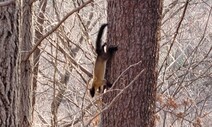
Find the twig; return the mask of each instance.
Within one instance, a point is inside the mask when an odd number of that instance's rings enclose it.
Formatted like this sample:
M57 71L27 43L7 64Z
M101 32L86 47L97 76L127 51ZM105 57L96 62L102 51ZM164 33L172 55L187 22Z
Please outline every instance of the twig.
M185 16L186 11L189 3L189 0L187 0L185 4L185 6L180 20L175 33L172 41L170 47L166 56L164 60L160 69L159 68L159 73L161 71L164 64L167 60L172 48L174 44L179 31L180 27ZM165 69L166 71L166 68Z
M111 88L112 90L113 87L118 81L129 69L138 65L143 62L141 61L140 61L136 63L131 65L124 70L114 82Z
M60 26L69 16L78 11L84 7L88 4L92 2L94 0L89 0L86 2L84 2L84 4L80 6L77 8L76 8L67 14L57 25L52 28L52 30L48 31L43 37L39 39L31 50L30 52L29 50L29 54L26 56L25 61L28 60L31 55L41 43L42 41L56 30L58 30L56 29L60 27Z
M94 117L89 120L85 127L88 127L92 121L94 119L99 115L104 112L108 109L109 109L109 107L113 104L114 104L115 101L116 103L117 98L128 88L135 82L144 71L146 69L142 69L144 70L141 70L139 74L137 74L135 78L125 87L117 94L115 98L113 98L113 100L109 103L110 104L106 106L101 112L97 113ZM141 63L139 62L135 64Z

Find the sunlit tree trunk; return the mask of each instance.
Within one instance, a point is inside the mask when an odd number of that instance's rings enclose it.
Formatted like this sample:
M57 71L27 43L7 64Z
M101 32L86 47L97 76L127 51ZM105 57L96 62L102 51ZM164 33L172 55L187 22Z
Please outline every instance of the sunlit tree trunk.
M154 116L155 112L156 90L157 79L158 73L157 74L158 52L158 46L160 20L160 16L162 12L162 0L145 0L141 1L137 0L108 0L108 21L109 25L108 32L108 43L110 43L118 45L119 49L117 53L112 61L109 66L106 76L109 80L114 82L120 75L124 70L128 68L128 69L114 85L112 89L124 89L118 91L118 90L106 93L103 97L103 103L109 106L108 110L103 111L101 123L102 127L155 127L155 118Z
M19 0L19 4L16 6L19 7L19 46L20 52L19 50L18 73L19 85L18 89L20 93L19 95L20 99L20 104L18 108L19 113L18 116L20 120L19 122L21 122L18 124L24 127L27 127L32 125L32 72L31 61L32 63L31 57L28 59L26 59L26 56L29 52L32 47L32 34L31 30L32 24L32 13L31 9L32 5L32 0Z
M25 60L25 56L31 48L31 5L29 1L25 0L20 1L16 0L18 1L13 1L3 7L0 7L0 28L1 26L0 35L0 125L6 127L16 127L14 126L26 127L30 126L32 121L31 116L32 115L31 110L31 87L32 83L30 59Z

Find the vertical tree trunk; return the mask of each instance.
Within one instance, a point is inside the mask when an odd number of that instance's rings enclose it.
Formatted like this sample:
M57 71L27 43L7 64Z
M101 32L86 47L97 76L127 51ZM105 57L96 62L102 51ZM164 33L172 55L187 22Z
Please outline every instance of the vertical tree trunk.
M18 75L19 81L20 103L18 118L19 116L20 121L19 125L24 127L28 127L32 125L32 70L31 63L32 61L30 56L30 59L26 59L26 56L29 52L32 47L32 34L31 30L32 22L31 2L33 1L29 0L20 0L19 5L20 14L19 17L19 46L20 50L19 55L19 71Z
M0 29L1 27L0 34L0 69L0 125L4 127L14 127L18 126L23 127L27 127L31 125L31 69L30 60L25 61L24 58L25 54L30 50L31 46L31 30L30 32L31 24L31 5L29 1L22 1L17 0L16 3L14 1L6 6L0 8Z
M108 32L108 42L118 45L119 49L115 57L112 61L108 70L106 76L110 81L114 81L127 67L129 69L121 77L116 84L114 84L113 88L121 89L126 88L122 91L116 91L106 93L103 97L103 103L106 103L108 105L112 102L108 109L103 112L102 117L102 127L154 127L155 120L154 116L156 95L157 71L158 55L158 38L159 36L158 31L160 24L160 16L162 12L162 0L145 0L141 1L137 0L108 0L108 21L109 25ZM119 92L122 93L116 97ZM112 101L114 97L116 101ZM130 69L128 67L131 65Z
M18 44L19 46L18 37L18 24L17 13L15 3L13 3L9 5L4 7L0 7L0 125L4 127L15 126L17 126L18 121L17 114L17 103L18 99L17 94L18 93L17 88L18 87L16 74L17 64Z

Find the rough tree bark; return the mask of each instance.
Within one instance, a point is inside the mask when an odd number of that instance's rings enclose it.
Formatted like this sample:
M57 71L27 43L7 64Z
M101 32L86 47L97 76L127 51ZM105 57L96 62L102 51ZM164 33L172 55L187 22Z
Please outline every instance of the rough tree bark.
M145 0L141 1L137 0L108 0L108 21L109 25L108 32L108 43L112 43L118 45L119 49L114 58L111 62L107 71L106 77L111 81L115 81L122 72L131 65L133 65L121 77L112 89L120 89L127 88L122 91L114 91L106 93L103 97L103 102L110 107L102 113L102 119L101 123L102 127L155 127L155 120L154 115L155 111L156 91L157 75L158 51L158 45L160 20L160 16L162 12L162 0ZM117 97L116 97L119 92L122 93ZM138 76L137 80L134 78ZM115 97L115 101L111 101L114 99ZM131 85L128 87L129 83ZM112 103L110 106L110 101Z
M9 127L9 126L13 127L18 126L23 127L27 127L31 125L31 82L31 68L30 59L24 61L25 54L28 52L31 47L31 30L30 32L31 24L31 5L29 1L25 0L17 0L16 2L12 2L6 6L0 8L0 55L0 114L0 125L5 127ZM6 0L2 2L6 2Z
M18 121L17 114L17 109L16 104L17 106L17 93L18 95L17 87L18 87L16 74L17 62L18 47L19 43L18 38L18 24L17 13L15 3L13 3L9 5L4 7L0 7L0 125L5 127L12 126L16 126Z
M31 8L32 4L32 0L19 0L16 7L18 7L19 11L19 46L20 52L19 50L18 73L18 81L19 85L18 89L19 91L20 103L18 109L19 115L18 113L19 121L19 126L28 127L32 125L32 69L31 64L32 66L32 61L31 57L28 59L26 59L26 57L32 47L32 34L31 30L32 22L32 13Z

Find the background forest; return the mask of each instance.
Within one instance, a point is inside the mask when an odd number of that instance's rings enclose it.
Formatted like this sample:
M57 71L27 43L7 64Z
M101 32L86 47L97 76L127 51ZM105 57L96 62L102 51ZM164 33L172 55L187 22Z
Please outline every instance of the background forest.
M88 81L92 76L93 67L96 56L95 51L95 41L99 28L103 23L107 23L107 0L94 0L94 2L88 3L82 0L40 0L34 2L32 7L33 24L32 29L33 33L32 44L39 47L33 51L33 106L33 127L55 126L64 127L72 126L74 127L89 126L93 127L98 126L100 119L98 115L102 111L99 99L103 94L91 99L88 89L92 86L88 85ZM161 28L158 70L159 72L157 88L157 97L155 119L156 117L156 127L208 127L212 126L212 60L212 1L210 0L190 0L186 8L186 0L163 0L163 7ZM106 42L106 33L104 37L104 42ZM87 5L84 7L80 6Z

